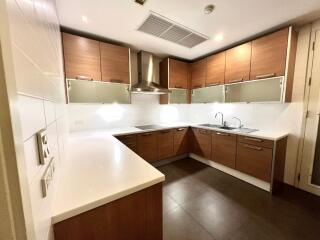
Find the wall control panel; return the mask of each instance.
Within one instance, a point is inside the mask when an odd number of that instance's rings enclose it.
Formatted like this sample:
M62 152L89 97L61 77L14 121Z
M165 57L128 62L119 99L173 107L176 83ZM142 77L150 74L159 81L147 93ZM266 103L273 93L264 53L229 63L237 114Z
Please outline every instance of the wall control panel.
M48 141L47 132L45 128L37 133L37 137L39 156L39 162L41 165L45 165L51 158L51 153L49 148Z
M51 184L54 178L55 170L55 162L53 157L48 165L47 169L45 171L43 176L41 180L41 184L43 196L44 198L48 195L48 191Z

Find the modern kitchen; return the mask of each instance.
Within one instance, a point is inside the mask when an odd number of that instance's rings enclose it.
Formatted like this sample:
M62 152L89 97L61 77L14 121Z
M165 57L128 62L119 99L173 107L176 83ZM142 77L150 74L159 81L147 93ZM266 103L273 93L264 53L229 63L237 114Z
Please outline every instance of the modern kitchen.
M0 240L197 240L301 240L318 239L320 234L320 49L320 0L244 1L200 0L102 0L0 0L0 206Z

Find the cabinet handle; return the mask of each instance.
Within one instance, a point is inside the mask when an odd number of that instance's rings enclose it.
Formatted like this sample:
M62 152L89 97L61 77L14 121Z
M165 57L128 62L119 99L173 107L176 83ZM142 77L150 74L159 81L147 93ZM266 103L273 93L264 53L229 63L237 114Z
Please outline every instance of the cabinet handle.
M175 88L178 88L183 89L183 87L179 85L175 85Z
M216 86L222 84L219 82L215 83L211 83L206 86L212 87L210 86Z
M199 133L204 134L208 134L208 131L204 130L199 130Z
M122 83L123 81L124 80L116 79L110 79L110 82L115 83Z
M93 78L86 76L81 76L83 75L79 76L81 75L74 77L78 80L89 80L93 81Z
M246 137L243 139L257 142L261 142L259 143L263 142L263 140L255 138L247 137Z
M241 82L243 81L243 78L239 79L227 81L230 83L234 83Z
M258 75L257 74L256 79L262 79L267 78L274 77L277 75L274 73L270 73L268 74Z
M187 128L179 128L175 131L182 131L186 129Z
M140 135L144 136L149 136L153 134L151 133L145 133Z
M226 133L217 132L216 134L218 135L225 136L230 136L230 134Z
M262 150L262 147L258 147L245 144L243 145L246 149L247 148L255 150L260 151Z
M193 88L201 88L203 86L201 85L194 85Z

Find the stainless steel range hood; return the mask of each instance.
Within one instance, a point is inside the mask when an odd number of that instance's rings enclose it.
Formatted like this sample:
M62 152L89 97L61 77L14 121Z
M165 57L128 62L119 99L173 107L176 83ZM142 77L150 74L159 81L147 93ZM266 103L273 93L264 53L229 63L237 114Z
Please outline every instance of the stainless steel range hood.
M142 51L138 53L138 83L131 87L131 93L152 94L166 94L170 92L168 89L162 87L157 83L155 81L155 68L153 55L148 52Z

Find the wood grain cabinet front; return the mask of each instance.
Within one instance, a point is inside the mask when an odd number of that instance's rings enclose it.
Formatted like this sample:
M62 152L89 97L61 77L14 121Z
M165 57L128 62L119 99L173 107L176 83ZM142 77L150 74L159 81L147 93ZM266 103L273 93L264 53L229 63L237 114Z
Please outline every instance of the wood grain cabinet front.
M174 130L174 155L176 156L186 154L189 152L189 131L187 127L183 127L185 128L178 128Z
M234 83L249 80L250 75L251 53L251 42L246 43L233 48L226 51L226 60L225 79L225 83Z
M269 148L238 142L237 146L236 169L240 171L260 179L264 181L270 182L273 154L273 149Z
M211 143L212 139L211 135L211 131L209 130L200 129L196 128L192 128L192 152L202 157L209 159L211 159Z
M131 135L126 135L116 136L116 138L128 147L133 151L137 153L137 148L138 150L137 143L137 135L135 134L129 134Z
M189 65L188 63L172 59L169 59L169 88L177 88L188 89L189 67Z
M65 71L66 78L85 80L101 80L100 59L100 51L99 42L88 38L82 37L67 33L62 33L63 51Z
M286 65L287 51L288 45L289 27L284 29L276 32L257 39L252 42L252 49L251 68L250 79L254 80L257 79L272 77L281 76L285 76Z
M174 153L174 130L162 130L164 131L159 131L157 135L158 139L158 156L159 160L162 160L168 158L173 157Z
M101 61L101 70L102 76L101 80L107 82L121 83L130 84L130 75L129 71L130 67L129 54L129 48L124 47L106 43L100 41Z
M221 132L213 132L212 135L212 160L218 163L226 166L231 168L235 168L236 166L236 148L237 142L236 140L237 136L233 134Z
M148 132L139 134L138 135L137 139L138 143L138 155L142 157L145 160L149 162L154 162L158 160L158 139L157 137L158 133L156 132Z
M225 70L226 56L226 52L222 52L211 56L207 58L206 79L206 86L211 86L224 84L225 82Z
M197 88L205 87L206 77L206 71L207 59L202 59L202 60L195 62L191 64L191 87L192 89Z

